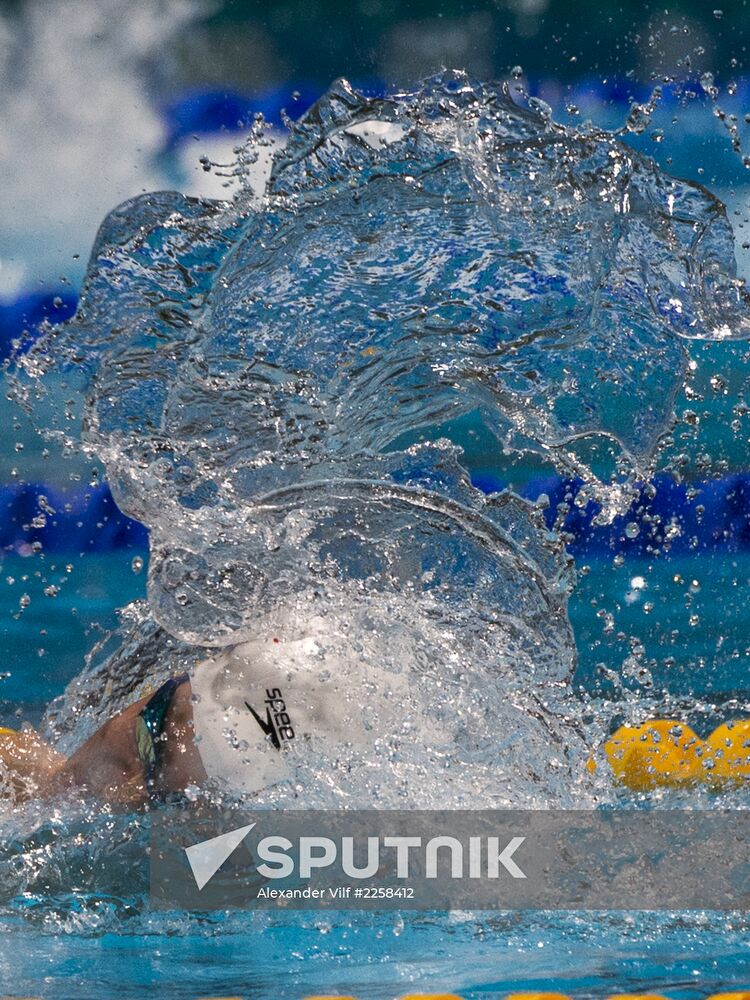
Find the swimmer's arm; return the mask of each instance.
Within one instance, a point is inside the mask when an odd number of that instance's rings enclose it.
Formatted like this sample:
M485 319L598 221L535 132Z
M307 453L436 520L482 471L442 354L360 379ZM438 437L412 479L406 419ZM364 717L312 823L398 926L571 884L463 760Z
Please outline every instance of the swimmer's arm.
M52 791L75 787L83 789L98 797L114 803L134 806L145 803L148 798L143 764L137 753L135 735L136 720L150 698L146 697L134 703L106 723L67 760L56 770ZM200 784L206 777L193 736L192 704L190 683L186 681L174 693L166 713L163 734L164 739L158 776L159 788L162 792L182 791L188 784Z

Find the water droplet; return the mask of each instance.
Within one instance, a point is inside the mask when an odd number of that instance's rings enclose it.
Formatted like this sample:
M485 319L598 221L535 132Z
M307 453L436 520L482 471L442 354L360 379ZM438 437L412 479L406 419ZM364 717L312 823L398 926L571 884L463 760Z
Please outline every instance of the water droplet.
M200 790L197 785L189 784L185 788L183 793L187 799L191 802L196 802L198 799L200 794Z
M625 534L628 539L635 539L639 534L640 529L637 523L633 522L629 522L625 528Z
M134 556L131 562L131 569L134 574L138 574L142 571L144 564L142 557L138 556Z

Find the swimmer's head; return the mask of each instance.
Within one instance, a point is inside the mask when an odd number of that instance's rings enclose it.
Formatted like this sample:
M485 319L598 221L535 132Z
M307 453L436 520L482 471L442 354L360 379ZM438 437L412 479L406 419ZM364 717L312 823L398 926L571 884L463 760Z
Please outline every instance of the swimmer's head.
M65 758L42 740L33 728L25 728L18 731L0 727L0 798L11 798L15 801L22 801L31 797L47 786L55 771Z

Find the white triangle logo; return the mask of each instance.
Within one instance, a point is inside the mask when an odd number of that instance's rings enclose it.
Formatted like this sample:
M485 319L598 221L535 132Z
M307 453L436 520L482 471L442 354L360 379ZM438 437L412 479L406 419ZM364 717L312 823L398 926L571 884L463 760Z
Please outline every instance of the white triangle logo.
M248 825L191 846L185 849L198 889L202 890L209 881L245 838L249 832L256 824L252 823Z

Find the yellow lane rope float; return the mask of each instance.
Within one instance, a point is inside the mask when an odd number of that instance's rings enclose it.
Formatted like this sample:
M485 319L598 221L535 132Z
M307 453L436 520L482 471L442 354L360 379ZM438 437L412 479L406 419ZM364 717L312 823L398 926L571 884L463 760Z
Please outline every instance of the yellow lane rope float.
M660 788L673 788L702 784L718 790L740 785L750 779L750 719L727 722L719 726L703 741L689 726L677 720L657 719L635 726L623 725L604 743L604 751L615 779L630 790L642 792ZM596 770L596 763L590 760L589 770Z
M504 995L503 1000L572 1000L568 995L554 992L519 992ZM450 993L421 993L402 996L399 1000L462 1000L458 995ZM606 996L604 1000L669 1000L662 994L638 994L624 993ZM705 1000L750 1000L750 992L743 991L712 994ZM305 997L304 1000L355 1000L355 998L338 994L326 994ZM203 997L196 1000L243 1000L238 997ZM15 1000L9 997L0 997L0 1000Z
M571 1000L570 995L553 992L518 992L504 995L503 1000ZM623 993L606 995L603 1000L669 1000L663 994L643 994ZM433 993L421 993L402 996L399 1000L462 1000L457 994ZM750 1000L750 992L740 991L714 994L706 998L706 1000ZM307 997L303 1000L355 1000L351 997L334 994L326 994ZM203 1000L237 1000L237 998L203 998Z

